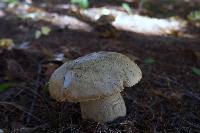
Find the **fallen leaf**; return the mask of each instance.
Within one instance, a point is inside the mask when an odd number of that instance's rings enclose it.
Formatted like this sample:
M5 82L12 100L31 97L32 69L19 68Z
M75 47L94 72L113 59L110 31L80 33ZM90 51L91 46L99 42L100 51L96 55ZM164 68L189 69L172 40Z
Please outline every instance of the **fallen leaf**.
M41 12L45 11L41 8L37 7L30 6L26 9L27 13Z
M84 9L88 8L89 4L88 0L71 0L71 3L76 4L77 4L81 7L80 8Z
M200 10L195 11L191 12L188 16L188 19L192 21L199 21L200 19Z
M130 4L124 3L122 3L122 8L127 12L130 14L132 14L132 10L129 5Z
M8 38L3 38L1 39L0 40L0 48L7 49L12 49L14 47L14 43L12 39Z
M44 35L48 35L51 31L52 30L48 27L46 26L42 26L44 27L41 27L41 33Z
M56 53L58 54L54 54L54 59L52 60L60 61L64 61L65 59L65 57L64 53Z
M49 91L49 83L46 83L43 88L43 91L46 93L50 92Z
M199 76L200 76L200 69L195 67L193 67L191 68L193 73Z
M4 91L8 89L12 86L12 83L1 83L0 86L0 92Z
M149 57L150 58L146 58L144 61L144 64L148 64L148 65L156 63L155 62L155 60L153 58Z
M40 38L42 34L40 30L37 30L35 33L35 38L38 39Z
M12 3L16 3L18 1L16 0L2 0L3 2L11 4ZM0 131L0 133L1 133L1 132Z

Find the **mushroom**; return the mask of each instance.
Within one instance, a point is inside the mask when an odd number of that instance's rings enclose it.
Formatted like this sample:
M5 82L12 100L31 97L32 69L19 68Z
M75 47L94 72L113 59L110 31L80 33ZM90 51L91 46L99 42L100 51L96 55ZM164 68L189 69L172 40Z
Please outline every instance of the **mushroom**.
M103 15L97 20L95 24L97 24L94 27L95 32L98 32L96 33L100 36L98 37L109 38L114 38L118 37L118 35L119 31L112 25L112 22L115 21L115 17L111 14L107 15Z
M83 119L88 119L93 120L99 122L109 122L114 120L119 117L122 117L126 115L126 107L123 98L120 93L126 87L130 87L134 85L139 82L142 77L142 73L139 67L132 61L126 56L120 53L112 52L100 51L102 52L95 52L65 63L57 69L55 71L52 75L49 82L49 91L51 96L55 99L59 101L80 102L81 113Z

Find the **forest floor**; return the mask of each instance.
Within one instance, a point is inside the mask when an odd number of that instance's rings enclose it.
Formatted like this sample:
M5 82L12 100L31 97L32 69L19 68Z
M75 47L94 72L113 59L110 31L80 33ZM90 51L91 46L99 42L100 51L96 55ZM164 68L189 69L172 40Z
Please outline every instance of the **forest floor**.
M0 38L12 38L18 46L10 49L0 48L0 128L7 132L47 132L49 133L60 132L64 133L69 132L83 132L87 133L94 132L111 132L156 133L166 132L169 133L200 133L200 77L199 73L200 63L200 29L191 26L185 31L192 35L195 34L195 37L183 37L176 34L166 35L161 36L155 35L148 35L120 30L118 30L118 37L101 38L96 31L87 32L78 30L73 30L66 27L61 28L44 21L25 20L8 13L5 17L0 17ZM73 59L95 51L113 51L122 53L134 59L141 69L143 74L142 80L135 87L126 88L122 93L126 103L127 111L126 117L117 119L113 122L102 124L92 121L82 119L78 103L68 103L70 102L58 103L49 96L47 88L47 83L52 72L64 62L63 56L67 59ZM51 27L51 31L48 35L35 38L35 29L39 29L43 26ZM100 6L106 3L97 3ZM95 5L94 0L90 5ZM57 11L52 8L47 10Z

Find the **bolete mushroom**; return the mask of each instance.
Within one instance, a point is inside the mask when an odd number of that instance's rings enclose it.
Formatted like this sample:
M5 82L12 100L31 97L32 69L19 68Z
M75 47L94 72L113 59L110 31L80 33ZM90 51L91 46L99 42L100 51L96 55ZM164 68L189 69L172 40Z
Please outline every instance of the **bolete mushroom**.
M112 121L118 117L122 117L126 115L126 109L125 104L123 98L120 93L126 87L130 87L134 85L139 82L142 77L142 73L139 67L131 60L126 56L122 54L114 52L109 52L104 51L93 53L80 57L75 60L66 62L53 73L50 79L49 85L49 89L50 95L54 98L59 101L80 102L81 113L83 119L89 119L94 120L98 122L107 122Z

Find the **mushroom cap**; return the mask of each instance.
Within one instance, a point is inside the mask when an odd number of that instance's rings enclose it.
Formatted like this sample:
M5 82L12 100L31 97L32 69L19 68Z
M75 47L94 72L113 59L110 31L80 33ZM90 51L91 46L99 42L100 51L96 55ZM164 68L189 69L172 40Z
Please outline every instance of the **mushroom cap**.
M112 52L100 51L102 52L97 52L89 54L72 61L69 61L65 63L57 69L55 71L52 75L49 82L49 91L51 96L55 99L59 101L64 101L66 100L72 102L77 102L93 100L100 99L98 98L109 96L119 92L123 91L124 87L130 87L134 85L139 82L142 77L142 73L139 67L131 60L126 56L120 53Z

